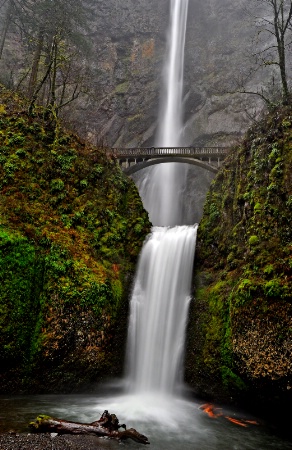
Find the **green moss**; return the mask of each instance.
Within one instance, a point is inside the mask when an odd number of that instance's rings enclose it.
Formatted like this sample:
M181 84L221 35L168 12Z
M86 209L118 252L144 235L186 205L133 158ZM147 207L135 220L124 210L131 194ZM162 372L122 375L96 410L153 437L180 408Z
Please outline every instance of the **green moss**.
M55 179L50 182L51 192L57 191L61 191L63 190L65 185L64 184L63 180L59 179Z
M249 238L248 242L250 246L254 246L258 244L259 243L259 239L258 236L254 235L253 235Z
M284 297L283 293L284 294L281 281L280 279L273 279L265 283L264 288L264 292L267 297Z
M64 380L69 379L72 386L80 380L96 379L106 372L117 370L118 365L114 360L114 354L122 359L122 353L113 342L120 320L126 330L126 319L123 312L126 290L145 236L150 230L150 223L134 184L107 155L105 149L93 147L83 143L74 134L63 131L59 123L57 136L49 119L45 120L41 108L36 110L34 120L27 117L25 100L20 100L0 86L0 103L7 104L6 115L1 117L0 150L0 258L0 308L2 312L0 320L0 365L7 368L4 377L7 383L14 383L17 388L25 389L25 382L32 387L41 382L43 370L50 372L48 384L64 385L67 391L70 387ZM58 382L58 373L62 374Z
M42 289L43 271L43 265L38 256L34 247L25 237L2 226L0 229L0 278L2 286L0 300L0 306L2 312L0 322L1 359L9 365L13 364L13 361L24 362L29 360L29 349L32 344L31 339L39 311L39 298Z
M31 428L33 430L40 430L42 427L43 423L47 421L53 419L49 416L45 415L39 415L35 420L29 423L29 428Z
M230 391L234 389L242 391L246 391L247 390L247 386L243 380L237 375L228 367L222 365L221 369L222 379L224 387Z
M291 126L291 121L287 119L284 119L282 122L282 126L285 128L290 128Z
M139 113L137 114L136 114L133 116L128 117L127 120L127 121L131 123L131 122L138 121L143 119L143 114Z
M264 273L268 275L269 275L273 273L275 269L274 270L274 265L272 264L268 264L264 269Z
M255 204L254 207L254 211L255 213L259 213L261 211L262 207L260 203L259 202Z
M127 82L124 82L116 86L115 91L115 93L121 95L125 94L129 90L129 86L130 86L129 82L125 81Z
M230 392L243 389L242 380L249 386L262 370L259 362L246 365L248 337L253 335L253 326L262 317L272 317L271 322L276 320L274 310L278 304L279 316L287 314L292 302L291 272L292 236L291 195L292 189L291 166L292 161L291 146L292 134L291 125L291 108L274 111L251 129L242 144L231 151L222 169L211 184L198 232L198 246L196 260L197 278L204 277L205 285L195 294L202 313L199 317L194 313L190 326L197 330L189 346L192 350L193 358L189 355L187 377L202 382L198 373L213 374L209 381L215 380L218 385ZM266 377L277 379L277 374L269 373Z

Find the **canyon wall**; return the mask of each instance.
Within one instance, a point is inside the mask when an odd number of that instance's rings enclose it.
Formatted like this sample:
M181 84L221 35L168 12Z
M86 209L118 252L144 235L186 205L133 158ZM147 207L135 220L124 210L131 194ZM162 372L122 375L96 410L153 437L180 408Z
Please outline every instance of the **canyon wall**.
M153 145L159 106L159 93L161 89L161 75L166 47L166 35L170 2L166 0L155 1L135 0L126 0L122 4L112 0L107 2L99 1L97 5L94 35L96 58L93 65L96 72L94 79L94 95L89 98L86 104L81 104L71 117L80 125L80 116L82 115L82 133L93 140L102 140L110 146L122 147L149 146ZM248 56L251 51L251 38L255 32L249 17L245 9L247 1L209 0L201 3L197 0L190 0L186 42L185 95L185 145L225 145L235 141L247 128L254 113L258 113L261 107L258 97L239 94L230 95L228 91L232 90L243 69L247 69L251 61ZM250 87L256 88L258 80L254 79Z
M278 421L282 420L289 429L285 413L281 413L291 402L292 368L291 362L292 348L291 333L292 329L291 252L291 216L292 194L291 159L292 120L291 107L282 107L271 112L248 131L241 145L234 148L210 188L199 229L196 262L195 298L192 302L190 315L186 369L187 380L201 394L240 402Z

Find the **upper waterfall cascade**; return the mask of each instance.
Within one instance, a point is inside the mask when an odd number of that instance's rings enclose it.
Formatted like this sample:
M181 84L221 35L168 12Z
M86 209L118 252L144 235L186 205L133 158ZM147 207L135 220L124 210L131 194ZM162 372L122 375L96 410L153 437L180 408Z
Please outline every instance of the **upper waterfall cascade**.
M155 147L179 147L184 145L183 138L183 85L184 63L184 53L188 6L188 0L170 0L170 21L167 39L167 50L163 73L161 103L158 121L158 129ZM152 223L157 226L173 226L185 224L184 217L183 196L186 184L187 168L186 164L167 163L162 165L154 166L149 175L138 187L145 207L148 211Z

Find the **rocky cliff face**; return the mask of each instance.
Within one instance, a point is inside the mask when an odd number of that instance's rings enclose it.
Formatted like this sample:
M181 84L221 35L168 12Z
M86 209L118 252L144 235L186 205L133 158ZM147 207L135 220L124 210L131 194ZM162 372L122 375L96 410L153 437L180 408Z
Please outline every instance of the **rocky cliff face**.
M161 90L161 76L166 46L166 31L168 26L170 1L166 0L154 1L126 1L119 5L111 0L107 2L99 1L96 13L96 29L94 33L96 52L94 87L95 95L84 104L80 105L71 115L71 119L82 134L94 142L101 139L112 147L137 147L154 145L159 106L159 94ZM190 0L186 41L185 86L185 130L184 141L185 145L227 145L238 140L250 123L250 117L261 108L258 98L239 94L232 95L225 93L233 85L244 64L249 64L245 54L249 52L250 38L254 31L245 11L246 2L221 1L209 0L203 3L197 0ZM207 191L213 176L204 170L188 167L188 188L186 192L186 201L189 213L186 223L194 223L200 220ZM147 171L138 174L134 179L142 178Z
M246 2L242 2L209 0L202 2L195 0L190 0L188 29L186 41L186 68L185 72L186 84L186 136L189 144L210 145L214 144L225 145L233 141L244 132L249 123L249 119L246 114L246 110L251 113L253 108L259 103L253 98L248 98L242 95L231 95L227 93L237 78L241 69L252 62L247 60L246 56L250 50L250 39L254 32L245 11Z
M285 420L279 409L291 402L292 370L292 345L291 332L292 328L291 253L291 202L292 198L291 159L292 115L289 109L272 112L250 130L242 145L233 151L211 185L198 233L196 298L193 303L190 319L187 367L187 378L197 389L210 395L239 399L254 407L261 406Z
M121 3L114 0L97 2L92 32L95 57L92 63L93 75L91 88L93 93L86 103L79 103L71 118L76 127L88 138L94 142L102 140L110 146L141 146L150 142L154 133L157 116L161 69L161 62L165 46L165 29L168 21L167 0L158 1L126 0ZM79 121L82 114L83 120Z
M113 0L97 2L94 36L96 58L93 65L95 70L93 82L95 94L73 114L72 120L79 124L83 122L82 132L92 140L103 139L111 146L144 146L153 145L159 106L159 93L161 89L161 75L166 44L166 34L169 18L169 1L127 0L119 4ZM258 100L253 97L226 94L227 89L231 87L241 72L250 62L246 57L250 50L251 38L254 32L245 10L246 2L239 2L210 0L203 2L196 0L190 0L186 44L185 93L185 145L225 145L233 141L244 132L250 122L250 117L259 106Z

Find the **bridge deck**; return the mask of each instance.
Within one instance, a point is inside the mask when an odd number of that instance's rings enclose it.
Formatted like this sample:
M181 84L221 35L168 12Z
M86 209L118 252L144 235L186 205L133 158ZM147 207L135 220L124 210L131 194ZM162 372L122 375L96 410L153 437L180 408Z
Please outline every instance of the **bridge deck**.
M202 156L211 157L209 156L218 157L224 157L227 155L229 148L225 147L150 147L146 148L113 148L112 152L116 157L120 159L131 158L156 157L175 156L198 157L204 157Z
M167 162L185 162L199 166L216 173L221 164L230 149L228 147L170 147L126 148L113 148L110 153L115 156L122 169L125 173L131 174L151 165Z

